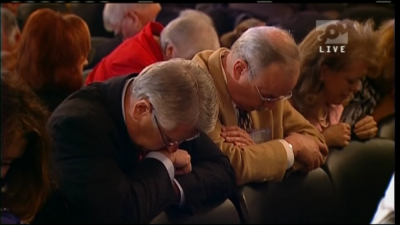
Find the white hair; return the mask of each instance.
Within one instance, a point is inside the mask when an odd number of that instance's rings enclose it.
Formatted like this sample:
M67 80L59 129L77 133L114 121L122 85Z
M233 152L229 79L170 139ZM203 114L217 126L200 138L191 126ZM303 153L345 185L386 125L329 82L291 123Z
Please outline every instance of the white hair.
M179 17L171 21L162 31L160 37L160 43L164 52L166 51L168 44L172 45L178 53L180 58L190 59L199 52L206 50L217 50L220 46L218 35L211 19L207 14L194 10L185 10L181 12Z
M1 19L2 35L6 34L7 36L5 37L7 41L10 46L14 46L15 45L17 40L15 38L16 34L21 31L20 30L18 26L17 20L13 13L8 9L2 7L1 10Z
M141 7L150 5L151 4L143 3L106 3L103 12L103 20L104 26L107 31L114 31L114 33L118 33L120 31L116 30L115 30L122 22L126 13L135 10L139 9L137 10L144 9L139 7Z
M217 121L218 111L217 95L213 80L206 70L202 69L196 62L190 60L180 59L172 59L167 61L155 63L145 68L134 80L131 90L133 99L148 99L153 106L154 114L157 118L161 126L168 130L174 129L179 124L183 124L196 127L200 131L205 132L209 132L213 130Z
M291 75L300 61L300 53L295 41L290 33L277 27L269 26L261 26L259 27L253 27L244 32L240 38L232 45L231 50L234 60L242 59L248 63L250 78L254 78L262 70L274 63L281 63Z

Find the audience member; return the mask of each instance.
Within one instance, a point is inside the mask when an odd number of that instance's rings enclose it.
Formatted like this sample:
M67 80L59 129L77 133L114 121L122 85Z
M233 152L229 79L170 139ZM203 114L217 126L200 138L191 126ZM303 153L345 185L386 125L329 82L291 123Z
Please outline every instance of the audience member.
M2 163L1 170L1 185L2 189L1 200L1 224L29 224L47 198L51 188L50 175L50 140L46 131L46 125L48 114L35 95L26 84L17 77L14 73L3 71L1 73L1 145L1 159Z
M231 47L236 40L247 30L252 27L262 26L266 26L266 23L263 21L259 20L255 18L251 18L247 19L238 24L238 25L234 30L223 35L222 36L220 39L221 47L231 48Z
M169 206L178 205L192 213L205 204L222 201L235 191L234 172L227 158L205 133L213 129L218 115L216 91L210 76L195 63L188 60L177 59L153 64L142 71L140 75L117 77L105 82L94 83L73 94L56 109L50 118L48 125L56 147L56 160L60 169L60 190L69 204L68 208L72 211L71 223L147 223Z
M2 37L1 52L1 65L2 69L13 71L15 69L16 59L16 50L18 46L20 39L20 31L15 15L9 10L5 8L1 8L1 26L2 28L1 33Z
M161 8L160 4L156 3L149 4L145 3L129 3L125 4L119 3L106 3L103 13L103 20L105 28L109 31L113 31L115 35L122 35L124 40L134 36L142 30L145 26L145 25L151 21L154 21Z
M219 40L211 20L206 14L192 10L184 10L179 17L172 21L164 29L161 24L154 22L149 23L138 35L125 41L109 55L102 60L87 77L86 84L93 82L106 80L112 77L135 73L139 73L147 66L153 63L174 58L178 58L191 59L197 53L204 50L214 50L219 48Z
M299 45L301 56L301 64L300 77L294 90L293 97L291 102L295 108L317 128L324 136L329 147L344 147L348 145L351 139L351 134L361 139L368 139L374 137L377 131L376 123L370 115L362 115L353 123L345 120L346 116L343 110L343 102L353 93L359 91L360 79L376 70L377 48L377 39L371 23L359 23L355 21L345 20L335 24L346 29L348 43L337 47L339 51L327 51L327 46L333 45L324 43L318 39L320 34L317 29L312 30ZM320 27L323 28L329 24L325 24ZM342 47L345 51L341 51Z
M378 42L378 46L380 49L381 57L379 58L380 62L380 70L377 76L369 76L370 82L376 89L379 96L377 100L377 105L374 107L372 115L378 123L384 118L390 115L394 115L394 87L395 81L394 74L394 41L394 20L389 20L382 25L378 31L379 40Z
M150 22L155 20L161 9L160 4L156 3L123 3L106 3L103 12L103 20L104 26L107 31L114 32L115 37L92 50L91 54L92 56L90 61L86 68L92 68L98 64L102 59L108 55L125 40L136 35Z
M90 48L90 34L86 23L78 16L71 14L63 15L48 9L40 9L31 14L26 23L21 37L21 41L17 59L17 74L22 77L48 107L51 112L69 95L75 91L79 90L83 85L82 73L83 67L87 62L87 58Z
M302 169L310 171L322 165L328 152L323 136L305 119L290 104L287 100L291 97L291 91L297 82L300 66L300 55L296 44L290 34L276 27L263 26L248 29L234 44L231 51L225 48L214 51L204 51L195 56L193 60L199 62L202 67L207 69L213 78L214 82L219 93L219 120L215 128L209 135L229 158L235 170L238 185L265 180L272 181L281 181L288 169Z

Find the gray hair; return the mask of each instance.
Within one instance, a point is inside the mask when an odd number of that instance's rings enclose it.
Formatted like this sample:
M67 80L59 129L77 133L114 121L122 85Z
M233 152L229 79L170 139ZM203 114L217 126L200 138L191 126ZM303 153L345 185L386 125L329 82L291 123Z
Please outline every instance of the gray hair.
M284 66L289 73L292 74L295 68L294 68L300 61L300 53L295 41L290 33L282 29L271 26L262 26L258 27L254 27L250 28L232 45L231 50L234 60L240 59L247 62L250 71L249 75L252 80L259 72L274 63L279 63Z
M166 50L169 43L176 49L180 58L190 59L199 52L206 50L217 50L220 46L218 35L211 19L207 14L194 10L185 10L181 12L179 17L171 21L162 31L160 37L160 43L164 53Z
M14 45L16 43L15 36L16 33L19 32L19 29L16 17L14 15L10 10L2 7L1 10L1 21L2 31L2 35L6 34L7 36L6 38L8 42L10 45Z
M190 60L178 59L172 59L167 61L155 63L147 67L134 79L131 91L133 98L140 99L148 99L153 107L154 113L162 127L168 130L174 129L179 124L193 125L200 131L205 132L209 132L213 130L217 121L218 111L217 95L213 80L206 70L202 69L197 63Z
M107 31L114 31L114 33L119 32L119 31L114 30L116 27L120 25L126 13L135 9L143 5L147 5L148 4L134 3L106 3L103 12L103 20L104 26Z

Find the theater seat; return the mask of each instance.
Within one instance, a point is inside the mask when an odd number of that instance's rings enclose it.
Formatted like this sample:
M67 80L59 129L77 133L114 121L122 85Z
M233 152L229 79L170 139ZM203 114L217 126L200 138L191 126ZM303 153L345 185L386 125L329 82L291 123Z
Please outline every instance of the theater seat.
M84 70L83 73L83 81L85 82L87 78L87 77L90 73L90 71L91 73L93 69L86 69L88 70Z
M240 209L243 217L244 223L248 224L281 223L295 224L302 223L334 223L336 215L338 211L336 200L333 187L327 174L319 168L308 173L297 172L287 177L280 183L266 183L246 185L240 188L238 194Z
M348 223L369 224L380 200L383 196L387 186L394 171L394 142L391 140L375 138L364 143L355 141L351 142L349 146L341 150L331 150L330 154L327 160L326 167L328 173L335 187L336 193L341 205L340 207L342 212L339 219L341 223Z
M392 115L388 116L379 121L378 126L378 132L377 136L383 138L389 139L394 141L395 139L395 127L394 129L395 123L395 115Z
M194 215L190 215L176 208L172 209L162 213L151 221L150 224L241 224L239 216L234 205L230 200L227 200L222 203L213 206L205 207L205 209L198 212Z

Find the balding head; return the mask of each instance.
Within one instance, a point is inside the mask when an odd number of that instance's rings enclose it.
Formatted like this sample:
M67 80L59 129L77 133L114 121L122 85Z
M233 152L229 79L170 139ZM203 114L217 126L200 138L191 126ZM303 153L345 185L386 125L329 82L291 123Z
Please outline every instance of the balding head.
M161 10L160 4L156 3L128 3L124 4L118 3L107 3L103 11L103 20L106 30L112 31L116 34L122 35L125 39L133 36L140 32L141 29L149 22L155 20L158 14Z
M288 73L292 75L294 71L297 71L297 66L300 60L300 54L295 41L287 31L273 26L262 26L250 28L246 31L242 35L233 45L231 49L234 60L240 59L249 63L250 76L253 78L262 70L274 63L278 63L285 67Z

